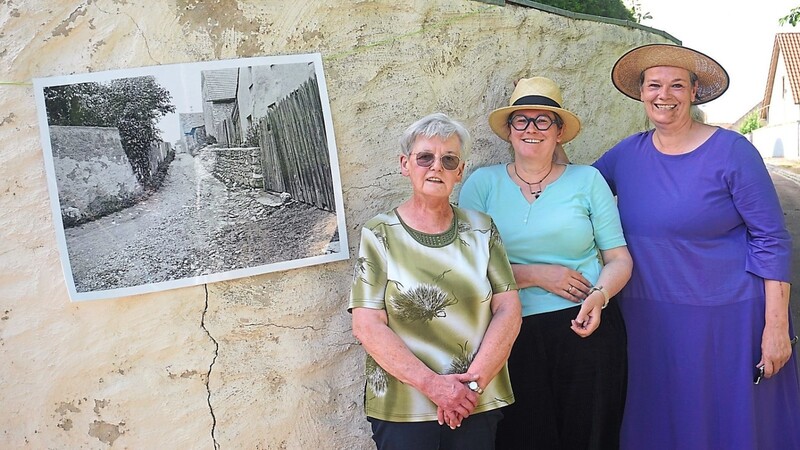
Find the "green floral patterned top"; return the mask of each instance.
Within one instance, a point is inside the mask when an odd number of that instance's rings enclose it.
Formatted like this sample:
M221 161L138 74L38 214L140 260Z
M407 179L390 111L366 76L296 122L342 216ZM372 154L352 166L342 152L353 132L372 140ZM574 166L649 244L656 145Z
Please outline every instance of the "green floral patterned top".
M451 229L439 235L427 235L411 229L403 223L395 210L375 217L366 223L362 229L359 256L356 263L349 305L349 309L361 307L386 310L389 326L418 358L434 371L441 374L466 372L480 345L484 334L492 318L491 299L493 294L517 289L502 241L490 217L482 213L454 207L454 220ZM397 380L385 371L368 355L366 365L366 381L365 409L368 416L383 420L400 422L436 421L436 405L416 389ZM512 404L514 399L505 365L481 395L474 414Z

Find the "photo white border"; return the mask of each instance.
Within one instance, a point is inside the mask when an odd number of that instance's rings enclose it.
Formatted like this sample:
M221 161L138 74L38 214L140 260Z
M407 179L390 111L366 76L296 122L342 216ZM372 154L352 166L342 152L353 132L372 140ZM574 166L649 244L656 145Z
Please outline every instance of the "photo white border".
M337 151L328 93L320 53L256 57L122 69L93 73L37 78L33 82L37 113L52 215L56 233L56 239L70 301L101 300L156 292L299 268L349 259L349 251ZM334 194L339 244L338 252L205 275L128 287L84 292L77 292L69 257L60 207L53 155L44 99L44 87L153 75L154 70L181 70L186 66L191 66L192 70L214 70L265 65L292 64L296 63L313 63L318 84L326 134Z

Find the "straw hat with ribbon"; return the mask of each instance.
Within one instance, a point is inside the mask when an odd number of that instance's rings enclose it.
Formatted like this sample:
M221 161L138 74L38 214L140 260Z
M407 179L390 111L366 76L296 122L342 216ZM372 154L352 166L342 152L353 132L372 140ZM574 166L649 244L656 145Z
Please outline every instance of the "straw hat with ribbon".
M496 109L489 114L489 124L494 133L504 140L509 141L509 130L508 119L513 112L520 110L541 110L552 111L558 114L563 122L562 143L566 143L576 137L581 127L580 119L573 113L562 107L563 102L559 87L552 80L542 77L534 77L519 80L510 98L509 106Z
M698 89L695 102L693 104L697 105L709 102L719 97L727 90L729 83L729 77L726 71L717 61L702 53L686 47L668 44L649 44L632 49L619 58L612 69L611 75L613 84L620 92L633 99L640 101L641 75L647 69L654 67L666 66L683 68L695 74L698 79Z

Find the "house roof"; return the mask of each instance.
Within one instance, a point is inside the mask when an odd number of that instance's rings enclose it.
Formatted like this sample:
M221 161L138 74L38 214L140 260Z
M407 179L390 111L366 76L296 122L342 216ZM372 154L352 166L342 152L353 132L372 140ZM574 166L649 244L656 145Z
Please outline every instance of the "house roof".
M205 101L217 101L234 99L236 95L238 76L238 68L225 68L227 69L207 70L201 71L201 81L205 88Z
M782 54L788 78L789 84L793 98L796 104L800 103L800 33L776 33L774 44L769 70L766 89L762 103L764 106L761 110L760 117L766 120L772 94L778 62Z

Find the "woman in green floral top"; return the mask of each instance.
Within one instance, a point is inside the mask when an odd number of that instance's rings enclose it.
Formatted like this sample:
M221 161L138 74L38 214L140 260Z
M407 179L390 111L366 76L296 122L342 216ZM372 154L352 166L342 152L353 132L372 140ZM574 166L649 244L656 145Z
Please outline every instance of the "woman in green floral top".
M401 137L400 172L412 182L412 196L391 211L375 216L363 226L349 305L353 322L353 333L367 351L365 407L378 449L493 449L496 426L503 414L498 409L514 401L505 363L521 324L520 303L512 271L500 237L490 217L482 213L461 209L450 204L449 198L456 183L462 179L470 138L464 126L439 112L425 117L411 125Z

